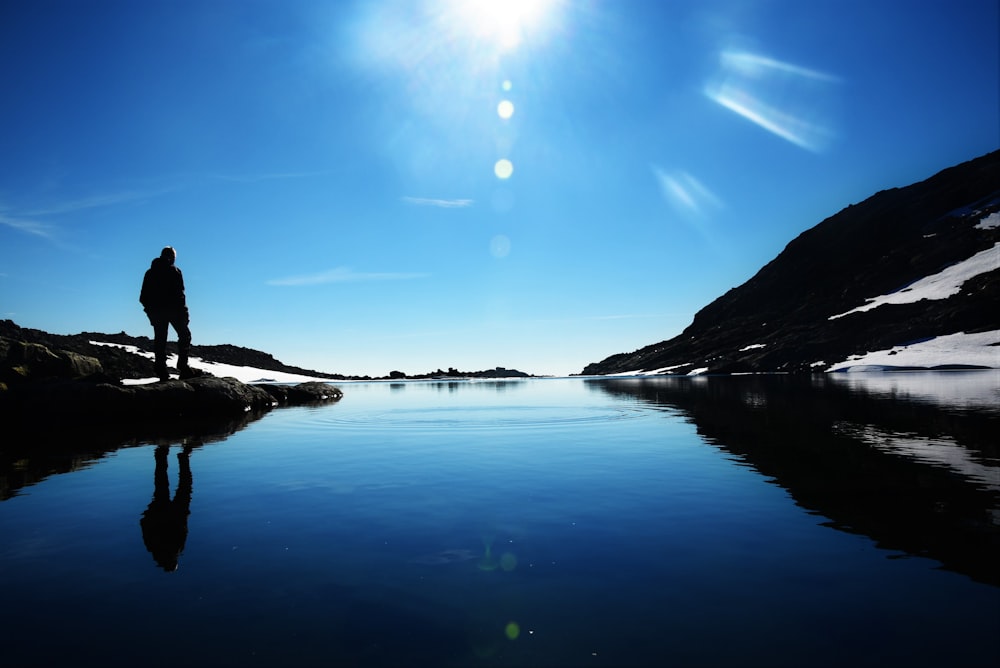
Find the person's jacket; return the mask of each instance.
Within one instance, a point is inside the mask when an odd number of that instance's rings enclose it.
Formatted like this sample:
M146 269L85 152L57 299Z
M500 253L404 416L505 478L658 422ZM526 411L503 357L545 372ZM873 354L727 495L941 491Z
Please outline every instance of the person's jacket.
M145 310L173 310L186 308L183 277L180 269L157 256L152 262L150 267L145 273L139 300L143 306Z

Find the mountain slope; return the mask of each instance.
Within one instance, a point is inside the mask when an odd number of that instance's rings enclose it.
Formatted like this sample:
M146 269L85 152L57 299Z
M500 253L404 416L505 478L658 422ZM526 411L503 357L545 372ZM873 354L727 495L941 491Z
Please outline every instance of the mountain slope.
M824 370L840 360L948 334L1000 330L1000 265L991 253L1000 250L1000 228L995 224L1000 208L1000 150L943 171L922 182L877 193L860 204L852 205L801 234L746 283L727 292L697 313L691 325L677 337L588 365L582 372L588 375L660 370L672 373L689 373L696 370L719 373ZM947 298L883 305L863 311L850 312L875 297L905 290L909 285L983 253L977 274L962 283L960 292Z

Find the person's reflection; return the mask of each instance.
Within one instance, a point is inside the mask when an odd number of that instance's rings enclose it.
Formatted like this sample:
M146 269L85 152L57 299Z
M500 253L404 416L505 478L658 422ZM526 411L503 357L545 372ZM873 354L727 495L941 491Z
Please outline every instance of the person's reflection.
M169 482L167 473L169 446L160 444L155 450L154 494L151 502L144 512L140 521L144 544L158 565L168 572L177 570L179 556L183 550L188 532L187 521L192 493L193 480L189 464L190 446L185 446L178 455L179 473L178 485L173 500L170 496Z

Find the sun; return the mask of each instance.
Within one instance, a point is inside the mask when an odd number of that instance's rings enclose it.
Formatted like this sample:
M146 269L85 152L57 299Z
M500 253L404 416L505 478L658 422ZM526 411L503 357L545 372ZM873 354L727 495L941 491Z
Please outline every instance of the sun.
M527 34L541 29L557 0L452 0L452 6L456 18L472 31L476 39L489 41L504 50L514 50L520 45Z

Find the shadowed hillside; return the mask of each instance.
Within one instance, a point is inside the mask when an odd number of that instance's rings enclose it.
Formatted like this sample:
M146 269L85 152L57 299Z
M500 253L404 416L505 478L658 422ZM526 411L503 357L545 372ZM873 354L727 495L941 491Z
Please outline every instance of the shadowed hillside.
M717 373L819 371L849 357L957 332L974 333L1000 329L1000 270L998 266L965 282L960 292L949 298L887 305L834 318L865 304L869 298L890 294L1000 244L1000 227L979 224L1000 209L1000 150L990 154L943 171L921 183L881 192L845 209L798 236L781 253L744 284L727 292L697 313L691 325L678 336L629 353L618 354L587 366L582 374L606 374L669 369L668 373L687 373L698 368Z

